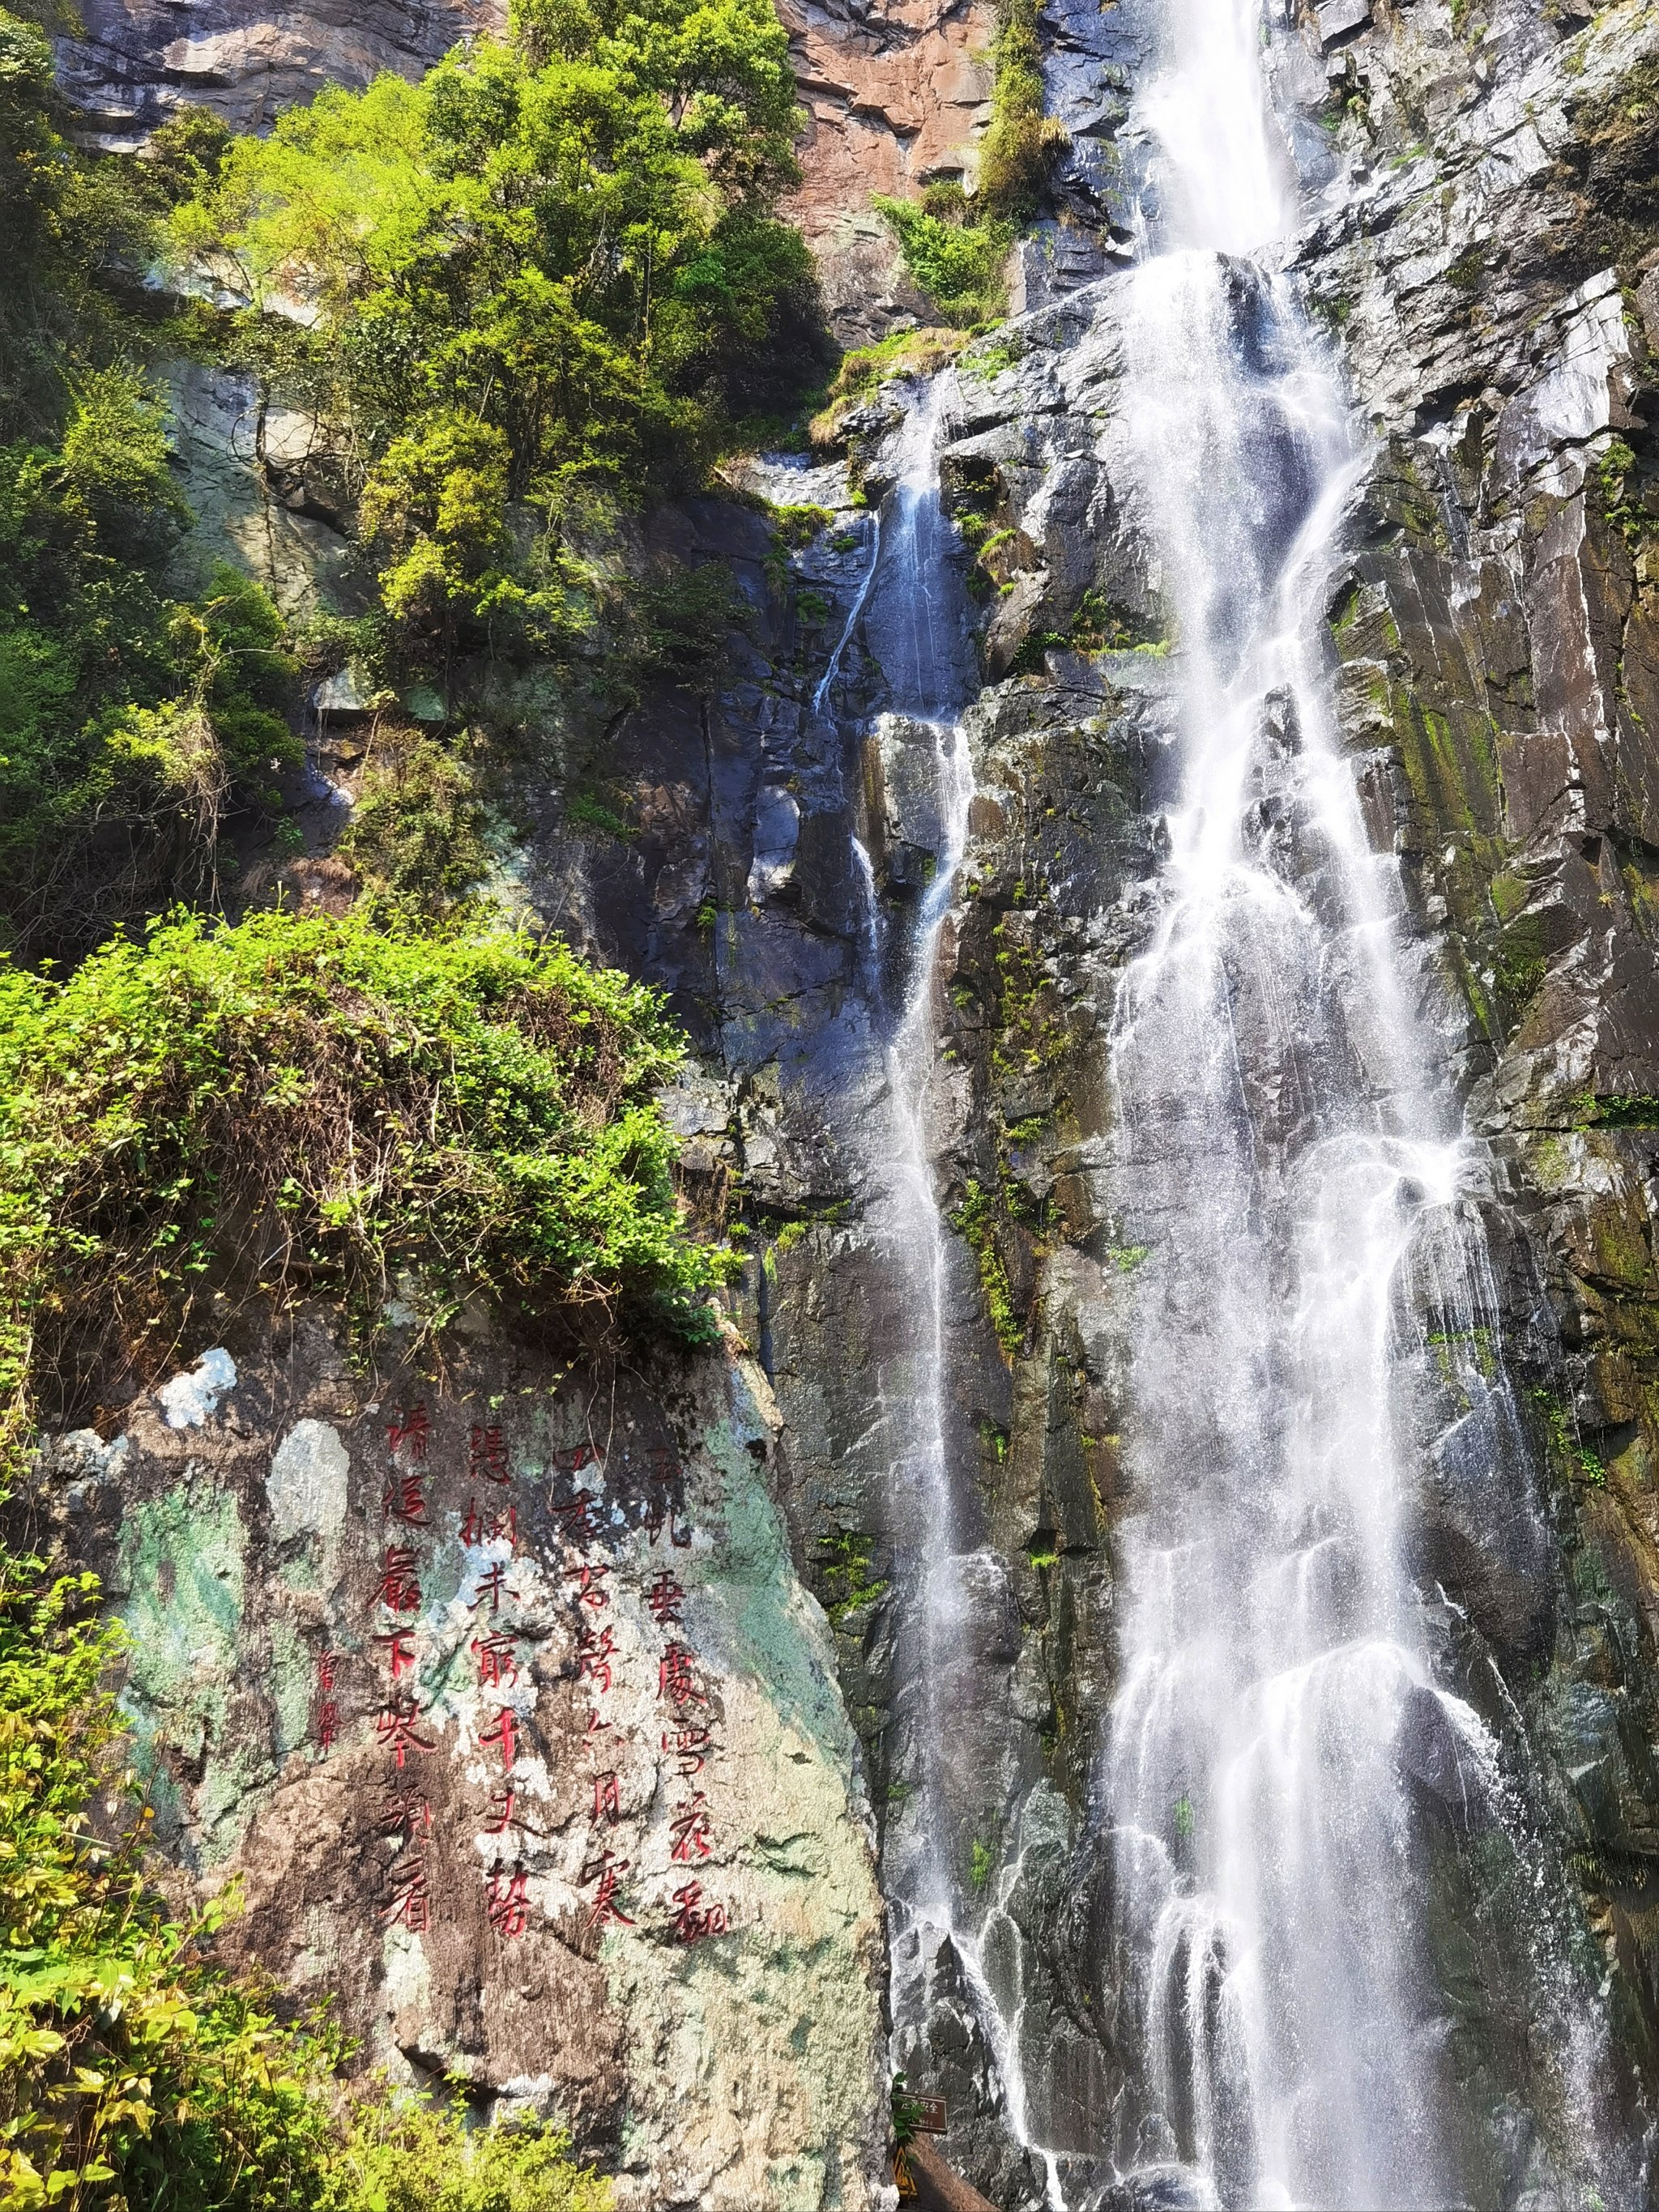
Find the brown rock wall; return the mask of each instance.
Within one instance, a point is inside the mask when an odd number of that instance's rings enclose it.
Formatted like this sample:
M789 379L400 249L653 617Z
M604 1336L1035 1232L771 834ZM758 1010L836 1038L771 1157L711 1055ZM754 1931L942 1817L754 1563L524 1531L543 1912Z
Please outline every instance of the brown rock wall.
M925 301L907 284L890 234L869 210L872 194L908 197L933 179L972 175L974 136L987 117L994 72L988 52L995 21L991 0L900 0L880 9L823 6L817 0L785 0L779 11L788 26L807 125L799 149L804 179L784 211L804 230L819 258L831 321L844 343L878 337L896 315L927 313Z
M617 2211L860 2212L878 2201L885 2131L881 2056L882 1917L855 1754L823 1617L796 1582L768 1479L779 1423L759 1370L719 1351L636 1370L573 1371L495 1337L439 1375L397 1365L377 1379L343 1359L321 1320L286 1344L223 1346L131 1409L116 1440L84 1432L47 1448L27 1539L52 1534L100 1575L129 1638L122 1693L164 1861L187 1900L240 1878L246 1904L220 1940L304 2003L327 2000L370 2065L409 2085L458 2080L480 2110L526 2104L559 2117L615 2177Z

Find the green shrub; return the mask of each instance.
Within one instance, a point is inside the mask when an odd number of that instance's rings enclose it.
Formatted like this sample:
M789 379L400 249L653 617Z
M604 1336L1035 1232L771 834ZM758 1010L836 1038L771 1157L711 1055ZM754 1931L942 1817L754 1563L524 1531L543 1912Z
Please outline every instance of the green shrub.
M606 506L696 483L729 436L732 416L770 402L817 366L816 289L805 242L771 210L796 173L791 145L799 118L787 38L769 0L664 0L639 14L616 1L522 0L513 39L459 49L417 86L386 76L359 94L333 90L228 149L209 185L173 218L174 255L235 266L254 302L243 331L248 357L275 386L334 421L355 467L386 610L424 646L510 642L556 650L592 623L598 583L585 555ZM296 288L316 311L306 329L282 311Z
M531 2122L509 2123L489 2130L468 2129L457 2116L422 2100L380 2099L355 2106L349 2131L331 2171L331 2202L346 2212L610 2212L611 2185L589 2168L579 2168L570 2160L568 2135Z
M131 325L102 279L112 268L141 269L149 251L154 223L132 185L130 165L77 154L61 128L65 112L54 88L52 51L48 37L15 11L0 7L0 439L53 440L61 426L70 383L76 368L106 365L118 352Z
M1024 1341L1025 1325L1016 1307L1012 1287L998 1246L999 1211L994 1193L987 1190L975 1180L967 1182L961 1204L948 1215L951 1227L962 1236L973 1252L989 1320L1006 1355L1018 1355Z
M964 328L994 319L1004 307L1002 270L1015 234L1012 226L999 219L970 224L958 213L956 217L930 213L920 204L876 196L872 203L896 234L908 272L948 324Z
M222 817L276 801L275 775L299 758L285 719L295 665L284 654L276 613L246 579L221 570L198 604L181 603L166 582L167 562L190 519L173 481L164 409L137 365L155 331L118 304L151 255L159 210L212 175L224 127L193 115L167 126L143 164L81 155L64 137L47 41L15 14L0 8L0 944L28 957L73 957L143 912L212 889Z
M947 322L963 328L993 320L1005 311L1004 264L1019 229L1041 212L1054 154L1066 140L1059 121L1045 116L1036 0L1002 0L992 52L995 68L991 118L979 149L975 195L970 202L959 182L944 179L927 185L916 203L878 197L872 202L896 234L908 272Z
M1041 211L1053 155L1066 142L1066 132L1057 120L1045 117L1036 0L1001 0L998 33L993 48L995 72L990 121L980 148L976 182L979 203L994 217L1015 225L1029 222Z
M160 571L179 529L180 507L167 476L159 416L140 382L126 370L108 370L82 383L59 452L20 444L0 447L0 942L27 956L83 951L137 913L210 886L224 814L276 805L278 776L301 758L286 717L297 671L275 607L256 585L229 568L216 568L198 602L183 603L164 589Z
M366 917L403 911L434 916L445 915L478 885L490 867L489 812L479 796L472 772L464 757L418 730L383 724L374 734L357 788L350 823L335 848L364 886Z
M633 1327L702 1342L716 1329L705 1297L727 1267L724 1249L693 1241L682 1226L672 1186L676 1142L653 1097L683 1049L653 991L587 966L561 944L477 928L380 935L360 919L275 912L225 928L180 919L96 953L61 986L0 967L0 1389L16 1439L34 1412L60 1420L85 1411L112 1372L150 1376L173 1358L220 1292L238 1299L329 1296L371 1333L394 1286L434 1332L475 1295L526 1322L592 1337Z

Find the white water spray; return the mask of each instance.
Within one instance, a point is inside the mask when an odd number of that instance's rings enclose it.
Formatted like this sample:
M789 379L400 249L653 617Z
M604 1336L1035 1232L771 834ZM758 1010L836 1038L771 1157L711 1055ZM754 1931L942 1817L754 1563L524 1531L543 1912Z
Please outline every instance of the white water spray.
M1469 1793L1491 1800L1496 1754L1474 1711L1431 1684L1401 1540L1410 1446L1396 1431L1401 1282L1423 1237L1457 1222L1463 1152L1425 1075L1423 1043L1404 1004L1394 866L1370 851L1352 779L1336 749L1317 641L1341 509L1358 467L1334 371L1262 252L1292 228L1288 176L1265 95L1255 0L1174 0L1168 70L1143 105L1161 150L1159 250L1131 280L1124 413L1142 509L1176 623L1183 775L1153 940L1123 978L1113 1042L1120 1234L1151 1253L1136 1278L1127 1461L1136 1509L1122 1529L1121 1671L1101 1789L1115 1841L1118 1956L1141 2071L1139 2114L1225 2205L1424 2208L1455 2200L1417 1856L1402 1762L1425 1733Z
M1464 1833L1498 1817L1503 1792L1494 1742L1471 1706L1436 1683L1404 1550L1413 1466L1408 1371L1430 1347L1498 1426L1520 1427L1498 1354L1498 1304L1478 1212L1486 1168L1426 1064L1395 860L1372 852L1334 725L1322 626L1344 507L1364 470L1334 369L1273 257L1294 225L1293 176L1267 102L1255 0L1169 0L1169 65L1139 106L1159 152L1136 271L1097 296L1122 329L1127 482L1174 617L1182 776L1150 940L1121 981L1112 1041L1115 1238L1146 1256L1132 1279L1117 1696L1099 1770L1098 1814L1110 1832L1114 2049L1128 2070L1111 2141L1075 2148L1157 2168L1144 2201L1233 2208L1433 2208L1463 2193L1444 2002L1429 1954L1415 1775ZM937 379L909 416L866 573L813 705L820 707L860 624L890 689L885 742L931 753L935 872L913 924L902 1013L885 1049L887 1115L871 1133L871 1224L906 1321L872 1352L878 1443L890 1462L895 1548L912 1563L902 1604L901 1770L912 1793L887 1823L896 2055L925 2064L936 1971L977 2025L1009 2136L1033 2153L1051 2212L1066 2212L1060 2157L1031 2140L1023 1942L1012 1906L1021 1860L1005 1865L986 1910L963 1907L957 1817L986 1748L965 1629L997 1579L949 1460L946 1317L952 1255L933 1188L937 955L964 844L972 781L959 720L972 688L935 470L945 386ZM1595 2033L1560 2006L1561 2078L1591 2070ZM868 854L860 847L872 975L888 956Z

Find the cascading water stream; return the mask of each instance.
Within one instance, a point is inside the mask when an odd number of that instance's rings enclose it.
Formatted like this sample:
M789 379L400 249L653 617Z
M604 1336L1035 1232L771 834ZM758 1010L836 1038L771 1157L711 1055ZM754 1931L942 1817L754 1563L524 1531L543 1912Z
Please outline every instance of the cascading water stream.
M1487 1170L1427 1064L1395 862L1372 851L1335 729L1321 636L1343 511L1364 469L1332 364L1273 258L1294 225L1293 179L1267 101L1256 0L1170 0L1168 65L1139 109L1158 151L1137 268L1098 293L1124 338L1120 432L1129 495L1173 617L1181 785L1145 948L1121 975L1111 1034L1113 1229L1120 1250L1143 1253L1129 1297L1116 1692L1096 1800L1110 1850L1114 2045L1129 2075L1112 2139L1085 2148L1162 2172L1146 2202L1245 2208L1445 2206L1465 2193L1423 1897L1423 1851L1405 1769L1432 1770L1465 1824L1500 1818L1497 1749L1474 1709L1436 1683L1404 1542L1414 1468L1408 1376L1435 1343L1469 1404L1518 1436L1479 1211ZM952 534L936 488L947 381L933 379L908 413L866 572L815 705L860 628L890 702L877 736L896 755L926 748L935 871L904 937L882 928L870 854L858 848L872 980L906 951L884 1056L886 1109L869 1131L870 1226L905 1323L872 1349L876 1426L900 1571L897 1763L908 1792L889 1813L883 1865L893 1926L895 2053L926 2062L933 1968L945 1957L1000 2087L999 2124L1045 2168L1048 2204L1064 2212L1060 2156L1031 2142L1018 1935L1004 1905L1012 1865L988 1911L963 1905L959 1815L980 1754L964 1625L994 1577L951 1459L946 1385L951 1247L934 1191L935 961L966 839L972 776L960 720L975 687ZM988 1936L1000 1916L1013 1950L991 1972Z
M1100 1790L1115 1842L1118 1957L1140 2075L1139 2135L1116 2147L1125 2159L1178 2156L1224 2205L1426 2206L1454 2202L1424 1922L1401 1749L1407 1730L1432 1729L1474 1792L1492 1792L1495 1753L1473 1711L1432 1685L1401 1540L1410 1444L1396 1430L1401 1282L1423 1238L1437 1232L1473 1282L1480 1260L1457 1203L1468 1168L1407 1009L1392 864L1372 854L1334 731L1316 643L1343 503L1359 467L1333 370L1267 257L1294 217L1265 91L1255 0L1176 0L1167 70L1142 106L1159 151L1154 252L1128 283L1124 418L1142 512L1176 621L1182 771L1152 941L1123 977L1111 1048L1117 1112L1115 1200L1124 1242L1146 1247L1133 1313L1120 1679ZM1475 1311L1476 1292L1449 1281L1442 1295Z
M954 533L939 503L936 453L948 398L945 379L923 386L897 438L895 483L878 511L873 560L854 605L864 611L866 638L881 668L890 708L877 729L891 744L928 748L928 769L917 781L931 791L935 866L910 932L897 1018L884 1044L885 1114L868 1147L875 1188L869 1211L911 1325L878 1361L877 1395L889 1432L890 1489L927 1583L934 1559L949 1555L956 1513L944 1431L945 1231L935 1193L928 1121L935 1058L933 976L938 942L965 841L971 774L958 722L972 687L963 610L953 596ZM907 1858L898 1894L908 1905L932 1905L942 1893L942 1871L927 1840ZM866 899L866 953L873 959L883 943L875 879L866 848L856 840L854 857ZM933 1671L921 1653L916 1678L927 1698ZM915 1616L925 1624L933 1616L924 1587Z
M1012 2134L1025 2140L1018 2039L1002 2018L958 1908L957 1876L951 1863L950 1771L961 1733L950 1686L960 1654L964 1575L973 1572L947 1439L945 1397L948 1247L934 1182L933 1108L939 1069L935 1012L937 955L965 847L973 778L960 718L976 686L957 535L939 501L937 454L954 386L942 375L921 387L896 442L896 482L878 511L872 557L830 667L836 669L856 623L881 671L889 706L876 732L886 749L926 750L926 765L906 776L923 816L912 824L933 853L934 868L907 933L896 1018L884 1044L885 1113L870 1133L872 1194L866 1212L906 1320L902 1330L875 1352L875 1393L889 1467L889 1498L908 1565L899 1669L906 1683L911 1794L889 1821L884 1855L885 1887L893 1916L894 2012L898 2047L922 2025L927 2004L917 1966L942 1942L956 1960L1003 2086ZM870 854L855 839L854 861L866 896L866 959L877 980L885 941Z

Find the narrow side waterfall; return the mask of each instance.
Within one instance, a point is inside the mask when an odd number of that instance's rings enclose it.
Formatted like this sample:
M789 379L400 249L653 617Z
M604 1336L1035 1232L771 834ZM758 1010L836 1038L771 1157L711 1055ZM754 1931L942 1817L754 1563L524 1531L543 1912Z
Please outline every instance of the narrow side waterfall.
M948 401L948 379L922 385L896 440L896 479L878 513L872 565L858 597L867 643L882 672L888 706L876 727L877 742L921 760L908 780L917 794L933 868L902 946L884 1009L884 1108L867 1141L873 1194L868 1211L880 1243L884 1272L897 1286L903 1323L896 1340L876 1348L876 1395L891 1504L913 1566L905 1612L912 1800L890 1824L889 1890L901 1915L949 1924L949 1883L929 1797L940 1729L935 1661L936 1577L953 1550L957 1510L946 1444L945 1408L946 1233L935 1188L931 1121L937 1063L934 996L938 944L965 842L973 778L958 721L973 689L972 659L954 561L955 534L939 499L937 449ZM871 907L866 941L873 959L883 943L868 854L861 843L854 851Z
M1123 977L1111 1045L1121 1235L1148 1255L1135 1279L1119 1688L1101 1776L1102 1814L1115 1833L1116 1942L1141 2080L1139 2130L1115 2148L1127 2163L1178 2160L1225 2206L1431 2206L1459 2201L1444 2133L1425 1914L1401 1751L1408 1733L1429 1731L1475 1796L1493 1791L1496 1753L1474 1711L1432 1685L1401 1537L1411 1448L1397 1419L1400 1364L1423 1340L1401 1291L1426 1240L1445 1257L1437 1293L1465 1333L1480 1328L1480 1249L1459 1199L1477 1170L1428 1081L1407 1000L1393 867L1369 848L1350 772L1336 754L1318 642L1342 506L1360 465L1334 375L1271 257L1294 225L1289 174L1267 105L1255 0L1175 0L1166 71L1143 106L1158 145L1152 254L1129 281L1125 416L1137 488L1175 623L1182 757L1152 939Z
M904 1741L896 1762L905 1778L887 1818L884 1880L891 1914L895 2049L898 2063L913 2063L927 2022L932 1972L943 1955L992 2060L1010 2134L1026 2141L1019 2039L998 2009L961 1897L961 1806L974 1796L961 1775L980 1755L971 1717L961 1710L962 1638L975 1575L986 1563L963 1469L952 1452L946 1401L951 1249L936 1185L941 1079L936 1005L940 945L966 844L974 777L961 718L977 686L957 532L940 504L937 453L947 425L954 380L939 374L921 387L894 444L895 481L878 513L875 553L836 653L837 663L856 620L883 677L887 706L873 735L903 774L916 832L933 854L933 872L886 969L884 1110L868 1133L872 1196L866 1212L902 1317L894 1340L874 1348L875 1394L890 1510L907 1562L896 1655ZM858 842L854 857L871 903L866 954L873 968L886 945L867 849Z

